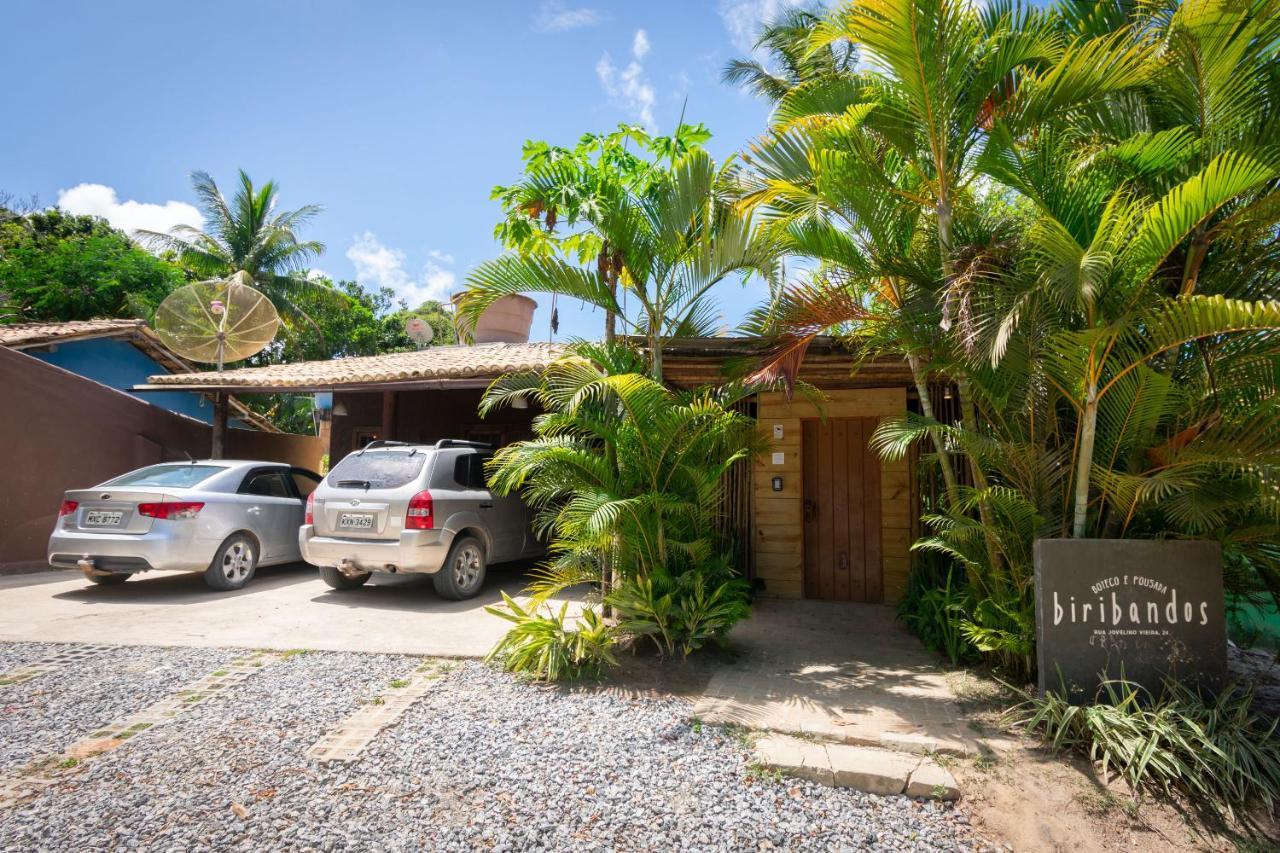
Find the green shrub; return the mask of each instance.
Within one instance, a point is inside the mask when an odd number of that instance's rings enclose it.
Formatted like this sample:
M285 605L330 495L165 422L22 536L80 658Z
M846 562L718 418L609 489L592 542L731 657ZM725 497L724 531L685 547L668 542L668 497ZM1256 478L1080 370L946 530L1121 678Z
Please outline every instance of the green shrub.
M978 652L966 636L964 627L974 606L973 597L964 582L963 573L953 563L937 554L922 554L913 567L907 589L898 606L899 617L925 646L948 658L953 665L978 659Z
M616 665L613 649L615 637L611 628L590 608L585 609L573 625L567 615L568 603L563 604L557 612L546 606L545 614L539 613L537 605L526 610L504 592L503 596L505 608L485 607L486 611L515 624L485 659L500 661L506 670L544 681L556 681L596 676L608 665Z
M685 656L709 642L720 642L731 627L750 614L750 585L740 577L728 576L724 569L706 571L691 571L675 577L659 569L642 578L627 578L616 587L606 599L619 615L619 631L652 638L662 655L672 656L678 650Z
M1151 791L1168 796L1180 792L1203 817L1215 820L1234 818L1249 826L1248 807L1258 805L1270 810L1280 798L1280 741L1275 738L1278 721L1265 719L1251 711L1252 691L1225 690L1210 702L1176 682L1167 683L1163 696L1154 699L1144 688L1123 680L1104 682L1097 705L1073 706L1057 695L1033 696L1008 712L1010 720L1040 734L1054 750L1076 749L1101 764L1104 775L1113 770L1137 792Z

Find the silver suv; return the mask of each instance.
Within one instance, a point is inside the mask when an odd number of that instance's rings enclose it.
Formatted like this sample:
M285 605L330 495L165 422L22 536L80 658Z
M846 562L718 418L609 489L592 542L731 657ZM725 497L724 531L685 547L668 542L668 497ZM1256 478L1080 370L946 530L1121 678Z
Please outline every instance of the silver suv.
M304 560L319 567L323 580L334 589L352 589L365 583L373 572L429 574L440 596L458 601L476 595L483 585L487 565L538 555L543 551L529 528L530 514L519 496L499 497L488 491L482 465L492 452L491 445L447 439L431 445L379 440L339 461L308 499L304 523L299 532L299 547Z

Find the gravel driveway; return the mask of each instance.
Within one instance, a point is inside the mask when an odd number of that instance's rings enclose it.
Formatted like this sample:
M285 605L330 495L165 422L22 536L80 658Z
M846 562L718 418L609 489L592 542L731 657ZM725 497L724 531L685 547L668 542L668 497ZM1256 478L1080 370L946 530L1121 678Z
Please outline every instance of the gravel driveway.
M320 765L303 757L307 748L349 714L414 670L419 660L402 656L313 653L288 657L171 722L66 772L58 784L0 814L0 849L261 849L734 850L749 848L952 850L972 846L966 820L954 807L754 776L743 741L737 734L689 721L689 704L677 699L630 699L605 690L558 691L530 686L476 662L457 664L351 765ZM224 650L134 648L95 668L93 686L54 673L1 689L0 744L21 744L14 755L53 751L52 733L69 741L100 724L102 708L132 711L156 699L156 667L172 667L172 689L235 656ZM0 660L28 662L41 656L26 647L0 646Z

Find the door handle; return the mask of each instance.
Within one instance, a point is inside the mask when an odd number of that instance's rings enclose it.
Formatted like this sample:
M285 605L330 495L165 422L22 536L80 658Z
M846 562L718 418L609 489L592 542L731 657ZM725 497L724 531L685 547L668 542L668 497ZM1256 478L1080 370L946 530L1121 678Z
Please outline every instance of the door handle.
M483 509L488 509L493 507L493 502L481 502L478 506Z

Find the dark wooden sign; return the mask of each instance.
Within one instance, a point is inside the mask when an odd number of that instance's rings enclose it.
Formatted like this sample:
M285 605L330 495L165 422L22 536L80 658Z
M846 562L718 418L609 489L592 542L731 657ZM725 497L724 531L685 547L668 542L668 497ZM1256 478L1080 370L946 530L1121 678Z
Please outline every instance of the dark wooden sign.
M1121 678L1144 685L1158 696L1166 676L1213 691L1223 683L1226 666L1226 627L1221 555L1218 543L1191 541L1044 539L1035 541L1034 555L1039 691L1063 693L1075 704L1093 702L1103 678Z

